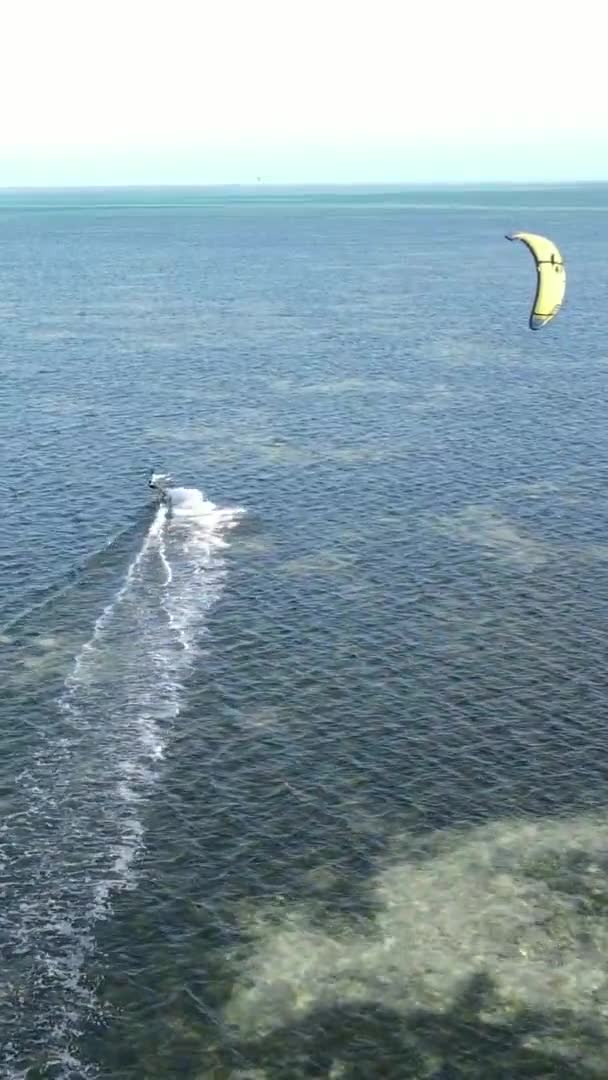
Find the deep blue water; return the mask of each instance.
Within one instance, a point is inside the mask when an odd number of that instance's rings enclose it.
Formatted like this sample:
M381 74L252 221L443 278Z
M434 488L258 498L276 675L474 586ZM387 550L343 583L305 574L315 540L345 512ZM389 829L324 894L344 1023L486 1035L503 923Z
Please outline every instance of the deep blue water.
M77 191L0 193L0 416L4 447L0 561L0 809L0 1074L9 1077L374 1078L601 1077L608 1047L607 615L608 187L566 188ZM535 335L526 328L535 272L528 251L503 239L518 228L551 235L568 261L568 302L554 323ZM169 471L180 488L169 517L154 506L145 482L151 467Z

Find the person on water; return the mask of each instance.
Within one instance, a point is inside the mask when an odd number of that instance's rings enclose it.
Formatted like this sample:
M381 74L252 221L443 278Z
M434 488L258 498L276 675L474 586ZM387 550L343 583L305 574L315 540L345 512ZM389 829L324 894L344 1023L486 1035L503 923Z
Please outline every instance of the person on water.
M170 475L157 473L151 469L148 481L148 486L157 493L160 502L166 503L168 500L167 484L171 479Z

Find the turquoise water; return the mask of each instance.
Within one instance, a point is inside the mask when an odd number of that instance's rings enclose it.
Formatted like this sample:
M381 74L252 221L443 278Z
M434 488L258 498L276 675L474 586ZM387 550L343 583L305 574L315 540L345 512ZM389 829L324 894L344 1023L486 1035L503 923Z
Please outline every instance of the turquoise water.
M0 1074L10 1077L372 1078L602 1077L608 1048L606 743L608 572L606 465L608 187L79 191L0 193L0 412L5 449L0 537L1 730L0 785ZM568 260L569 298L557 321L537 335L526 329L535 273L527 250L502 238L517 228L551 234ZM146 484L151 467L172 472L177 492L170 515L154 506Z

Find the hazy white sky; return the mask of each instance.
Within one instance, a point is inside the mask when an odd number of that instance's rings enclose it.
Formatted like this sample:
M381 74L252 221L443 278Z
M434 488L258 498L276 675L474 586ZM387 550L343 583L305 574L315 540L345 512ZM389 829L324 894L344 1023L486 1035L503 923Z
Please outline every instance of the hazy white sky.
M599 0L508 0L499 4L486 0L178 0L8 0L3 8L0 68L0 185L32 184L253 182L258 174L269 182L608 178L608 116L603 25Z

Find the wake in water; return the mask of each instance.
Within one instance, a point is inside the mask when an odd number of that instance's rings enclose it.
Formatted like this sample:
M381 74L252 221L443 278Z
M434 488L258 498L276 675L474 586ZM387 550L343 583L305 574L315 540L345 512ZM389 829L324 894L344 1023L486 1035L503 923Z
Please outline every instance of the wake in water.
M19 808L6 819L0 831L0 870L10 868L10 878L0 910L0 940L6 944L6 958L0 978L0 1000L8 1026L0 1043L0 1065L16 1078L32 1065L60 1068L63 1077L93 1075L72 1055L86 1018L96 1011L95 994L85 985L84 966L94 947L95 922L108 914L113 892L134 886L135 862L143 842L142 802L150 796L169 737L182 708L184 679L194 664L208 611L220 596L227 571L223 554L227 535L244 511L218 507L194 488L173 488L159 510L116 595L98 617L91 636L75 658L52 717L42 717L33 761L17 776Z

